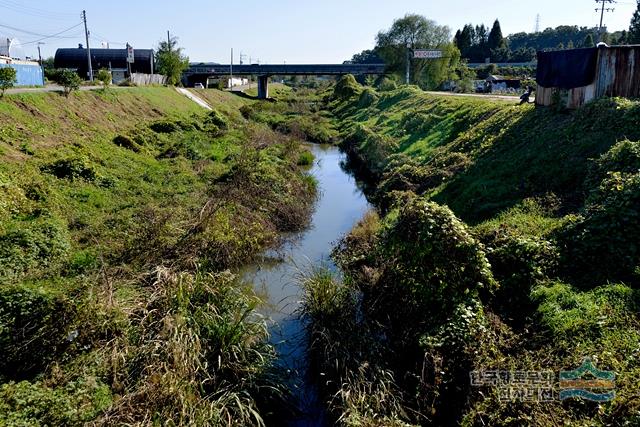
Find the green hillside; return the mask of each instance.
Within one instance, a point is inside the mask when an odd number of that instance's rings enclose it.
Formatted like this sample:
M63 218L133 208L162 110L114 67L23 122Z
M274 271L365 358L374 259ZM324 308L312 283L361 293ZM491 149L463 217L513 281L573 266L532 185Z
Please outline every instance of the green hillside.
M350 167L361 176L377 208L337 245L333 256L346 275L342 282L323 272L307 278L306 312L312 321L311 353L319 371L327 375L326 396L336 394L330 409L347 425L505 425L630 425L639 422L640 328L640 250L640 102L621 99L600 99L577 111L559 111L468 97L432 96L410 87L383 93L361 87L345 77L325 99L342 136L342 146L349 155ZM501 401L497 387L471 387L470 371L561 371L577 367L589 356L603 369L617 372L615 400L602 404L574 399L539 403L530 398Z
M0 425L112 425L161 423L215 425L231 417L243 425L257 425L279 406L285 391L272 364L274 353L267 341L267 324L252 313L259 301L227 270L245 264L264 249L278 244L280 233L300 230L306 225L315 195L315 183L297 166L310 155L298 142L275 133L263 125L243 118L239 110L250 101L218 91L208 100L215 110L209 113L171 88L115 89L74 93L68 99L56 93L8 95L0 102L0 397Z

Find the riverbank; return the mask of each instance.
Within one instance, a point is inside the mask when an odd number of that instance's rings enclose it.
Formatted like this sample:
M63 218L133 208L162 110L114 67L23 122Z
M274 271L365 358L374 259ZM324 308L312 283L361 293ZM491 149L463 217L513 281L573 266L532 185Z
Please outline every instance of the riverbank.
M413 87L382 92L362 87L347 77L324 97L353 169L369 182L368 193L377 208L337 245L333 256L345 275L342 281L323 271L304 280L307 294L304 310L311 321L310 355L317 371L323 376L324 392L332 412L342 425L551 425L566 422L576 425L605 425L638 422L640 403L636 394L640 364L639 273L638 223L640 204L638 147L640 104L625 99L599 100L573 113L476 99L434 97ZM602 370L616 372L615 398L604 404L575 399L559 400L558 372L579 367L588 356ZM552 393L541 403L541 388L519 383L501 386L469 380L472 372L553 372ZM504 389L524 394L504 400Z
M79 92L66 98L54 93L6 95L0 107L0 344L4 352L0 367L0 425L152 424L159 421L186 424L219 424L231 419L235 425L259 425L285 407L288 394L283 375L276 365L274 348L268 341L268 326L255 312L261 300L228 270L247 264L266 249L279 246L282 234L300 231L308 225L317 185L302 168L312 157L298 140L278 134L265 125L243 117L239 110L252 102L220 91L208 102L215 110L209 113L171 88L133 88L126 90Z

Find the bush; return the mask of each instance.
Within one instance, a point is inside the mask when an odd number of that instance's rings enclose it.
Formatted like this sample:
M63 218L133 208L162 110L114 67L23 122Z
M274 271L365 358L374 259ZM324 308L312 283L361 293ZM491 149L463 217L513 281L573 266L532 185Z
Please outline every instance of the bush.
M617 172L624 174L635 174L640 172L640 142L632 142L627 139L616 144L606 153L597 160L592 167L587 180L587 189L597 193L601 182L607 178L610 173Z
M367 108L371 106L377 102L379 98L375 91L367 87L361 94L357 105L361 108Z
M180 129L178 125L174 122L170 121L160 121L154 123L149 126L151 130L157 133L162 133L167 134L179 131Z
M28 378L41 372L49 361L53 360L69 345L66 339L68 332L68 328L75 316L75 309L67 300L42 291L22 286L6 286L0 288L0 346L2 353L0 360L0 380L18 380Z
M42 270L57 266L67 254L70 246L67 229L64 224L50 219L40 218L32 221L8 222L0 236L0 279L19 276L34 268Z
M205 120L205 124L213 125L219 129L228 129L228 122L226 118L215 109L207 114L207 116ZM247 107L246 105L241 108Z
M130 137L122 135L118 135L113 139L113 143L118 146L135 152L139 152L140 148Z
M628 282L640 287L640 203L640 173L633 175L624 175L616 172L603 182L598 190L592 197L582 217L562 230L560 239L563 244L563 265L566 273L582 286L592 286L607 282Z
M334 98L341 100L345 100L356 96L360 93L361 87L357 82L354 76L350 74L343 76L338 80L334 89Z
M72 181L78 179L83 179L87 181L95 181L98 175L85 157L73 157L71 158L59 159L50 164L44 165L40 168L43 172L51 174L60 179L68 179Z
M388 77L384 76L383 77L379 79L376 85L377 89L382 92L387 92L395 90L398 88L396 81Z
M60 84L64 89L64 94L68 97L72 91L79 89L82 83L82 79L79 77L75 71L65 69L56 74L56 83Z
M497 287L482 245L472 237L467 228L449 209L416 197L395 213L391 213L381 236L381 256L385 261L380 280L385 290L378 296L385 299L384 305L390 309L385 316L399 317L401 323L406 329L408 321L418 324L437 324L450 316L459 304L483 293L493 292ZM394 312L392 307L403 307L402 313Z
M297 163L297 165L302 166L310 166L313 164L314 158L314 154L309 151L303 151L299 156Z

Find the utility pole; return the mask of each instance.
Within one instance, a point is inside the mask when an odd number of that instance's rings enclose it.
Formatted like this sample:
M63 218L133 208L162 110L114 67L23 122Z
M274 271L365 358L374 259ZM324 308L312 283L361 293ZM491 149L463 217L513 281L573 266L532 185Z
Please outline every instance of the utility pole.
M168 42L167 47L169 52L171 52L171 43L170 32L168 29L167 34L167 44Z
M41 45L43 45L46 43L42 42L38 42L37 45L38 52L39 58L39 63L42 68L43 65L41 51Z
M534 31L535 33L539 33L540 31L541 15L539 14L537 14L536 19L535 29Z
M410 77L411 57L411 45L408 41L407 43L407 47L406 64L406 84L409 85L410 83Z
M88 65L89 79L92 83L94 79L93 74L90 46L89 41L89 33L87 23L86 11L84 10L83 9L82 16L84 24L86 40L87 54Z
M233 63L234 59L233 48L231 48L231 57L230 70L230 74L229 89L232 90L233 86Z
M599 41L602 42L603 38L603 33L604 25L603 27L604 19L604 15L605 11L607 12L611 12L615 11L615 8L607 7L606 8L607 3L612 4L616 3L616 1L614 0L595 0L598 4L602 3L602 6L595 9L597 13L598 12L601 12L599 31Z

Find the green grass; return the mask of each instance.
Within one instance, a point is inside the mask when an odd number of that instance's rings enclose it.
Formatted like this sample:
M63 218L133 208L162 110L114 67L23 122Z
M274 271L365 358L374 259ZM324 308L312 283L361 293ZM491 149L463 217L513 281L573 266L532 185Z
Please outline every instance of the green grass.
M266 323L255 314L257 299L226 270L242 266L265 249L278 246L280 233L295 232L306 227L315 197L315 183L297 163L314 159L298 141L279 135L264 124L243 118L239 109L251 103L234 95L213 90L205 96L216 111L208 112L171 88L135 88L124 90L73 93L68 99L53 93L7 95L0 105L0 310L0 343L6 351L0 366L0 425L147 423L151 420L170 420L175 424L219 424L230 418L243 425L263 425L263 419L278 411L287 392L274 365L274 353L268 342Z
M368 182L366 189L382 218L370 215L339 243L332 255L344 274L342 281L319 273L305 280L305 312L310 318L310 353L323 377L323 391L340 425L377 425L371 417L384 424L539 425L571 424L579 426L637 424L640 418L637 390L640 384L638 294L640 266L638 255L639 176L640 102L623 99L599 99L576 111L558 111L470 97L449 97L426 94L412 86L374 94L369 88L363 100L338 91L324 94L352 168ZM469 388L470 370L537 371L574 369L589 355L600 368L617 372L616 397L611 403L601 404L578 400L540 404L524 401L500 401L496 387ZM380 389L386 390L384 402L377 398ZM474 256L460 252L473 247ZM463 282L473 276L486 278ZM495 286L481 287L487 281Z

